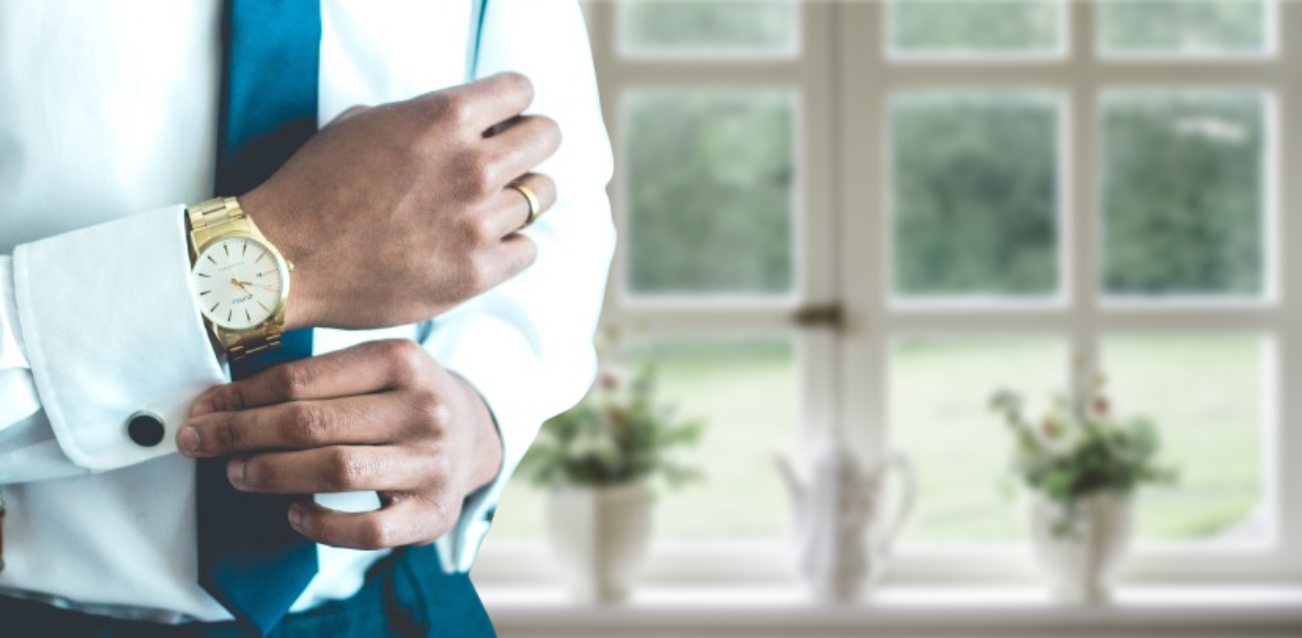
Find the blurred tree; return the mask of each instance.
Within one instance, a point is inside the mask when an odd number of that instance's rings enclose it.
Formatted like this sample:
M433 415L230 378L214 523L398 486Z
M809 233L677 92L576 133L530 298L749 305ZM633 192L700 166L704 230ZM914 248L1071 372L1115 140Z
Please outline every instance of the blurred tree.
M1260 98L1251 94L1123 94L1110 95L1104 105L1104 202L1106 213L1106 283L1109 291L1126 294L1249 294L1262 292L1262 195L1264 184L1264 120Z
M626 0L621 3L621 36L625 45L632 50L661 50L678 48L747 50L784 49L794 42L798 3L791 0Z
M629 285L634 292L646 294L782 294L792 290L796 138L792 95L781 91L642 91L631 95L625 115ZM1059 119L1051 98L1029 94L988 92L902 96L893 100L891 114L893 243L896 291L907 296L1045 296L1058 291ZM1121 294L1253 294L1262 292L1265 119L1263 100L1254 95L1155 93L1107 100L1103 105L1102 214L1105 220L1103 282L1108 291ZM998 51L1047 46L1056 41L1059 3L1042 0L910 0L893 4L892 40L927 47L985 48ZM1220 42L1227 48L1262 41L1263 10L1260 2L1118 0L1101 4L1103 39L1120 47L1135 42L1154 49ZM624 6L625 37L649 46L694 46L714 42L760 46L779 41L783 23L792 19L788 2L673 2L635 2Z
M890 42L893 49L908 53L982 52L987 53L1033 53L1056 49L1062 37L1061 22L1062 3L1055 0L896 0L890 4Z
M1121 52L1164 53L1214 53L1258 51L1264 48L1266 25L1266 2L1246 0L1179 0L1127 0L1102 2L1099 10L1100 42L1104 50Z
M891 108L893 243L896 289L900 294L934 296L997 294L1020 296L1053 294L1058 284L1056 249L1058 195L1057 112L1052 99L1034 94L919 94L896 97Z
M736 92L696 91L688 92L649 92L630 95L625 125L628 138L626 161L630 245L629 284L634 292L680 294L705 293L762 294L789 292L793 286L792 217L794 179L794 100L787 92L759 91Z

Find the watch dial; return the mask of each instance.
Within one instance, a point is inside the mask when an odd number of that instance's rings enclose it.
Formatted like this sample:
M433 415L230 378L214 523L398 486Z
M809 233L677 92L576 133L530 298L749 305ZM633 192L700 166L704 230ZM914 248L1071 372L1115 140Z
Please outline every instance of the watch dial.
M258 325L270 318L280 301L285 282L279 261L265 245L253 239L236 237L224 239L208 246L199 256L192 272L202 314L217 325L232 329L247 329Z

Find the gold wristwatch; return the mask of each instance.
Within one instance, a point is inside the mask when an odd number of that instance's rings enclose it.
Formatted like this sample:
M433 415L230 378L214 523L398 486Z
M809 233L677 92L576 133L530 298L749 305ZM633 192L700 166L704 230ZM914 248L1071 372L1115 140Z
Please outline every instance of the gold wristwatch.
M265 351L279 348L284 324L292 266L266 238L241 208L237 198L229 197L209 200L188 208L191 230L192 274L200 310L216 339L235 362Z

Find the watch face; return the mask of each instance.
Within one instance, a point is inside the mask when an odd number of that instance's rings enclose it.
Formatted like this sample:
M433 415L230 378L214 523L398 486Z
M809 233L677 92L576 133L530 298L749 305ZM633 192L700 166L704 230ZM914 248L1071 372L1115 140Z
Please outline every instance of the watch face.
M267 246L253 239L242 237L230 237L211 244L200 254L192 271L202 314L215 324L224 328L240 330L255 327L270 318L280 303L287 279L282 264Z

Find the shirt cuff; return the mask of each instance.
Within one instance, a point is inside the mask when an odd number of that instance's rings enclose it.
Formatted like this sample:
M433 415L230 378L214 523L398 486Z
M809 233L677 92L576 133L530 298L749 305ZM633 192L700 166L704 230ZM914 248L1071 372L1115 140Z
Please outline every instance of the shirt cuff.
M96 472L117 469L175 452L174 432L186 417L191 400L204 390L227 379L205 333L191 280L182 206L178 205L21 245L14 253L14 282L19 320L37 391L60 448L74 464ZM151 447L132 442L125 427L130 416L141 410L160 416L166 429L162 443Z
M491 525L492 517L506 485L537 434L541 419L536 413L536 406L545 404L532 396L538 387L542 368L531 345L518 328L503 320L492 316L461 317L455 326L440 326L436 338L426 345L441 365L464 378L479 392L495 419L503 446L502 469L494 480L468 497L457 525L437 543L444 570L450 572L468 572Z

